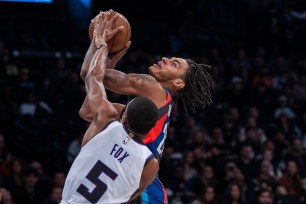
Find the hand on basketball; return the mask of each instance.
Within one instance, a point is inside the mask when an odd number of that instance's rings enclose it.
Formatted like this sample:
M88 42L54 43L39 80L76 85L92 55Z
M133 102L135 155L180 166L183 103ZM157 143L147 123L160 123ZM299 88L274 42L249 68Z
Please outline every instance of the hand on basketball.
M130 47L131 43L131 41L128 41L124 48L120 51L114 54L110 55L109 56L109 57L106 63L106 68L109 69L114 69L116 64L117 64L119 60L123 57L126 52Z
M95 38L95 44L98 48L102 45L107 45L106 42L108 41L115 35L122 30L123 30L123 27L121 26L114 29L112 29L113 22L115 21L118 16L117 14L113 15L113 10L111 10L107 12L100 12L100 14L92 20L92 22L94 25L93 37ZM104 38L103 36L104 34Z

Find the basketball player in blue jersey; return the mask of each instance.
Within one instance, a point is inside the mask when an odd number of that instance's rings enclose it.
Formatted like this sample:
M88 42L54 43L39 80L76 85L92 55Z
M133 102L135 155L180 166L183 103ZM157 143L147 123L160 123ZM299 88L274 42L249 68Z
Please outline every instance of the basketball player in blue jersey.
M122 123L115 120L118 114L116 110L107 98L103 84L103 80L105 73L105 61L107 57L108 51L105 41L113 36L120 30L116 29L109 31L105 30L102 36L100 28L108 28L101 17L100 21L95 22L94 37L90 46L95 46L96 51L94 55L85 79L85 85L89 107L94 116L92 121L85 134L82 143L82 147L80 152L74 161L70 169L65 182L61 204L106 203L125 203L139 196L142 191L153 181L157 173L159 166L157 159L155 159L152 153L145 145L142 141L152 127L156 124L158 113L156 105L146 97L137 97L127 104L127 107L123 114Z
M212 101L211 96L211 92L213 85L213 81L208 71L210 66L197 63L190 59L185 59L176 57L168 58L164 57L157 63L149 67L149 74L138 74L134 73L126 74L120 71L114 69L116 64L119 60L126 52L130 45L129 41L125 48L114 55L110 56L106 64L106 68L104 82L105 88L116 93L127 95L141 96L145 96L151 99L158 108L158 120L156 126L149 132L144 141L156 158L160 160L164 147L170 119L171 109L174 104L174 100L182 100L185 110L195 111L196 109L205 107L206 105L210 105ZM167 204L167 196L164 187L157 177L155 179L141 195L142 203L159 204ZM94 50L88 50L80 74L82 78L86 75ZM79 115L87 121L91 121L93 117L90 108L83 108ZM119 114L124 109L125 105L118 104L114 104ZM83 106L86 107L87 102L85 98Z

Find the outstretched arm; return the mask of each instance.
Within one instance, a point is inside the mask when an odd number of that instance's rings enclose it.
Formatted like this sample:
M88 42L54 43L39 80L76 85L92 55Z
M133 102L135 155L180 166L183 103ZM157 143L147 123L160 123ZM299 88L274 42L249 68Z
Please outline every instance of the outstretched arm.
M89 67L93 60L93 58L97 51L97 47L104 43L106 46L106 42L112 38L116 33L120 32L123 28L119 27L113 30L109 31L105 37L107 39L101 39L102 34L105 29L111 29L114 21L115 21L118 16L117 14L113 15L113 11L111 10L107 12L100 12L92 21L92 22L94 26L93 35L97 37L93 38L88 49L83 62L81 70L80 75L83 80L85 80L85 78L88 73ZM88 104L88 96L86 96L79 112L79 115L85 120L89 122L93 121L93 115L94 115ZM105 69L106 65L110 61L106 58L104 61L104 67Z
M93 58L89 69L85 78L85 86L87 93L87 100L89 108L93 114L93 120L85 133L82 143L82 147L83 146L98 133L102 130L105 125L113 118L117 115L116 111L110 102L108 101L102 81L104 77L105 71L105 60L108 52L106 47L102 46L101 48L97 50Z
M105 76L104 81L105 88L116 93L126 95L145 96L151 99L155 103L157 107L160 107L163 103L165 99L166 95L164 89L161 84L157 82L155 78L147 74L137 74L133 73L129 74L126 74L120 71L111 69L105 70Z
M112 119L117 117L117 113L112 104L108 101L103 83L103 79L105 75L105 66L108 53L106 42L107 37L109 38L115 35L120 29L109 30L105 29L101 37L102 29L99 23L101 22L103 23L104 16L100 16L98 20L95 25L92 42L93 40L97 49L90 63L90 65L85 78L85 86L87 94L85 101L87 102L82 106L80 112L83 112L82 109L87 109L91 111L93 115L93 119L89 127L85 133L82 143L82 147L99 132L103 129L102 128Z
M157 82L155 78L149 75L145 74L136 74L132 73L130 74L126 74L120 71L112 69L105 69L105 76L103 81L105 88L111 91L115 92L119 94L127 95L146 96L154 102L157 107L161 107L165 101L166 95L165 91L161 84ZM89 109L83 108L80 113L80 116L84 119L88 121L92 121L93 115ZM83 106L86 106L86 100L85 98Z

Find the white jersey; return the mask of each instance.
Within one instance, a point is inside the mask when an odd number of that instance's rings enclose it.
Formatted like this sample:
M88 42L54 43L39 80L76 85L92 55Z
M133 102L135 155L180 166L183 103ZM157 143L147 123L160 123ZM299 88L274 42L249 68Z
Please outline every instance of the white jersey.
M127 202L139 187L142 172L145 165L153 156L149 149L142 143L133 139L128 136L129 132L127 128L122 124L116 121L113 121L101 132L94 137L85 145L84 145L79 154L74 161L70 169L66 179L63 191L61 204L75 204L100 203L117 204Z

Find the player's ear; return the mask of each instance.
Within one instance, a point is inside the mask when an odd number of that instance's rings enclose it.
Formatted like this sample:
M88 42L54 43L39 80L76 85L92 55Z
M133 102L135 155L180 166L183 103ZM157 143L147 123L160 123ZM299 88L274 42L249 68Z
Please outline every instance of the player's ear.
M122 120L122 124L126 124L124 125L128 124L128 122L127 117L123 117Z
M179 90L185 87L185 82L181 79L175 79L172 83L176 90Z

